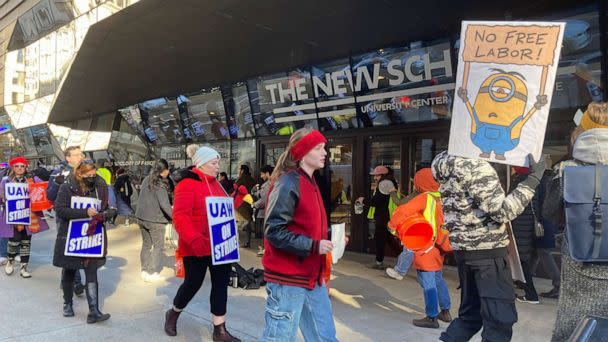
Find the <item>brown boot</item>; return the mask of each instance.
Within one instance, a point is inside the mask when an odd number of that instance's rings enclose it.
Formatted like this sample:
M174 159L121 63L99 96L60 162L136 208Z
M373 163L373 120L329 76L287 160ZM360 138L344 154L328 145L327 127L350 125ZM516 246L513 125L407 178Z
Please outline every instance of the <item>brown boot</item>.
M426 328L439 328L439 324L436 317L432 318L427 316L426 317L419 319L414 319L412 323L416 326Z
M449 310L447 309L443 310L442 309L438 316L437 319L442 321L445 322L451 322L452 320L452 318Z
M224 342L241 342L241 340L231 335L227 330L225 326L225 323L223 323L219 325L214 325L213 337L213 341Z
M178 318L182 311L178 312L177 312L172 308L168 310L167 311L165 317L165 322L164 329L167 335L170 336L176 336L177 332L176 330L176 326Z

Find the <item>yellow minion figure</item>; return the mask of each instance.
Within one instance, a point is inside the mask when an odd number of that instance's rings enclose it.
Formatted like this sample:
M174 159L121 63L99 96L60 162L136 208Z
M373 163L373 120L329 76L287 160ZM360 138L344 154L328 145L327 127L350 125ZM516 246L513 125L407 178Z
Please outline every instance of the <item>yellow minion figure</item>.
M537 101L529 111L525 112L528 95L525 79L519 72L508 72L498 69L490 69L493 73L484 80L477 94L473 107L468 98L466 88L458 88L458 96L464 101L472 120L471 131L471 140L481 151L480 158L490 158L493 151L497 160L505 160L505 153L512 150L519 144L522 128L534 113L547 103L546 95L537 95Z

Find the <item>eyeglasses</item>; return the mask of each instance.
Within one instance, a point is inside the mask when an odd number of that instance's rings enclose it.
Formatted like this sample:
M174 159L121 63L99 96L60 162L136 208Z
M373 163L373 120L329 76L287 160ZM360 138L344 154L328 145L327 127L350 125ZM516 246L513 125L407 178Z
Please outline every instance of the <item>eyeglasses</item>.
M26 165L22 164L17 164L13 165L13 168L26 168Z

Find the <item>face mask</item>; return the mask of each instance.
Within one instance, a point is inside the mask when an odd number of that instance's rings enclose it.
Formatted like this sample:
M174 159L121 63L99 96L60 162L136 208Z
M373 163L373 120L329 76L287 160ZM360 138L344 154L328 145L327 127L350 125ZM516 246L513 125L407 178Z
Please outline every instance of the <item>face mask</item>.
M95 185L96 181L96 176L92 176L94 177L85 177L83 178L85 183L86 184L90 187L93 187Z

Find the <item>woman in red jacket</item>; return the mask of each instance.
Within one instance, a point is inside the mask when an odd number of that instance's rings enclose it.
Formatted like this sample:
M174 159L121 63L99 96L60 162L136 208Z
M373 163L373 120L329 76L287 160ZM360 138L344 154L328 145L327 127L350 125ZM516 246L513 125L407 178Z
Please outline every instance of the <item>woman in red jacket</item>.
M452 251L447 232L441 228L444 222L440 194L438 193L439 185L434 179L430 168L423 168L416 173L414 179L414 188L419 194L407 203L400 206L396 209L388 225L390 230L396 230L396 234L403 242L406 231L403 221L412 215L420 214L435 227L436 238L433 244L426 249L414 251L414 259L413 264L417 272L418 281L424 292L425 308L426 316L420 319L414 319L413 324L420 327L431 328L439 328L438 320L448 322L452 321L450 313L451 302L448 289L442 274L443 263L445 253Z
M265 320L266 324L261 341L295 341L299 327L306 341L337 341L331 306L327 289L322 276L326 263L326 254L331 252L333 245L327 238L327 218L321 194L313 176L314 171L324 168L326 155L325 146L326 140L320 132L305 127L294 132L285 151L280 157L272 175L266 209L264 252L262 261L264 268L264 277L267 282L266 289L268 296L266 304Z
M191 157L195 167L184 172L182 179L177 183L174 193L173 224L179 235L178 249L183 258L185 273L185 278L176 295L173 302L173 307L166 312L165 331L169 336L176 336L176 326L179 315L200 288L203 282L208 267L210 271L212 284L210 296L211 310L214 328L213 335L213 341L241 342L238 338L233 337L226 329L225 322L228 283L231 269L230 264L212 265L209 231L205 202L207 197L228 197L216 178L219 172L219 153L210 147L203 146Z

